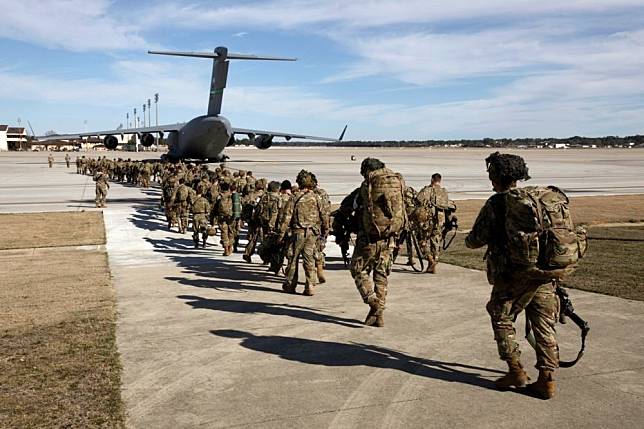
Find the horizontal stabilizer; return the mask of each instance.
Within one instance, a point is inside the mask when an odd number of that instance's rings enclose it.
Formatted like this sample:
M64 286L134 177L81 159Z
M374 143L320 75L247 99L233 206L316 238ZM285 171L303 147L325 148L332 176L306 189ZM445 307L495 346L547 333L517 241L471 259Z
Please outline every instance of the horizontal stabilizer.
M298 58L284 57L262 56L244 54L228 53L223 54L223 51L207 52L192 52L170 51L148 51L149 54L169 55L173 56L194 57L201 58L218 59L227 60L225 59L242 60L258 60L281 61L296 61Z

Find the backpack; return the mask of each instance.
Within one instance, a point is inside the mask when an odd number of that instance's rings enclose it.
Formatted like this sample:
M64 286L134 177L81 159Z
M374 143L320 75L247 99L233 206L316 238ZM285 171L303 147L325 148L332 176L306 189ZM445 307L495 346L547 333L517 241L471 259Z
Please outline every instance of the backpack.
M190 192L189 191L188 187L184 185L180 185L176 192L176 197L179 202L184 203L188 201Z
M312 191L304 192L297 196L295 201L291 224L295 228L320 228L320 214L322 211L318 195Z
M407 220L404 199L405 184L401 175L386 168L383 168L370 173L363 184L363 226L368 236L373 240L386 239L396 235L405 228Z
M218 216L225 218L233 218L233 204L232 197L229 193L224 193L220 195L217 201L217 212Z
M587 239L586 230L581 227L575 228L571 217L568 198L563 191L553 186L543 187L534 186L513 189L506 194L505 203L505 227L507 256L511 264L522 268L549 271L565 269L573 269L578 261L585 253L587 246Z

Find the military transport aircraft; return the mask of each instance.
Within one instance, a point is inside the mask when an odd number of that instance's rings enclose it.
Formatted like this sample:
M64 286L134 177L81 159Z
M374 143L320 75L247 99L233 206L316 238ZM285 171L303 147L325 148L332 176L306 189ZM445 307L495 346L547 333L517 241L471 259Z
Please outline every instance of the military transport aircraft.
M218 47L212 52L194 52L148 51L149 54L153 54L213 59L213 65L209 101L207 114L196 117L186 123L80 133L39 137L38 140L67 139L79 139L93 137L102 137L106 149L116 149L118 145L117 136L137 134L142 145L148 147L164 137L167 132L166 142L169 149L167 156L170 160L186 159L205 160L213 162L227 158L223 153L226 147L234 144L235 135L247 135L250 141L259 149L269 149L275 137L289 139L309 139L321 142L336 142L341 141L346 130L346 125L339 138L318 137L291 133L231 127L230 120L220 115L224 91L228 74L229 60L252 60L295 61L295 58L272 57L229 53L227 47Z

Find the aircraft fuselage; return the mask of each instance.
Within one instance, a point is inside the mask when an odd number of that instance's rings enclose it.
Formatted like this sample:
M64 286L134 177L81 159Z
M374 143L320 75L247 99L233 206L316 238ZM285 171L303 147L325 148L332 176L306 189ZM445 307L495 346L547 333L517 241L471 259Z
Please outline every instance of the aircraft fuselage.
M171 159L204 159L213 161L217 161L222 159L224 149L231 143L233 136L232 128L230 122L224 117L219 115L215 116L204 115L195 118L184 125L179 131L170 133L167 138L167 142L169 147L168 157Z

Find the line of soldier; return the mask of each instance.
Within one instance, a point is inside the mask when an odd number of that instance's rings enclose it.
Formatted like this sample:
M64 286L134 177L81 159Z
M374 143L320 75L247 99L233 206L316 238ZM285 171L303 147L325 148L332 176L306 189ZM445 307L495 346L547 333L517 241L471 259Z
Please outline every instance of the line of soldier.
M363 302L370 307L364 325L383 327L388 280L392 267L392 252L401 244L398 239L404 230L416 229L422 257L428 261L428 272L435 272L440 250L442 227L453 210L438 174L432 175L432 183L417 193L406 185L402 175L389 169L379 159L367 158L361 164L362 184L343 200L334 217L332 232L330 226L330 205L328 195L319 185L315 175L303 169L298 175L295 188L289 181L267 183L242 171L234 173L220 165L215 171L183 164L164 164L161 168L162 197L169 228L177 225L180 233L186 233L189 214L193 214L193 237L196 247L205 245L208 235L214 235L214 225L218 225L225 257L237 249L242 222L248 223L248 241L243 258L249 263L259 242L259 255L276 275L287 260L283 290L288 293L296 293L299 260L302 259L306 280L303 295L312 296L318 283L324 283L324 246L330 231L342 247L353 233L355 244L351 260L350 271ZM486 202L465 242L469 248L487 246L488 279L494 288L487 306L501 359L508 363L508 372L494 383L501 389L525 387L530 380L521 363L519 346L515 338L514 320L525 309L534 334L539 379L528 386L533 393L545 399L553 398L555 391L554 373L560 363L554 324L559 316L559 303L556 293L556 281L572 271L571 264L577 261L576 257L561 263L561 269L540 269L536 259L530 259L530 267L516 265L523 256L509 237L508 216L517 216L525 221L536 221L533 212L512 212L508 205L526 198L521 192L541 192L541 189L516 188L517 181L529 179L527 166L521 157L496 152L486 159L488 174L496 194ZM88 163L104 175L105 159ZM560 220L570 223L563 233L574 234L569 215ZM578 243L566 238L576 256ZM556 199L555 206L561 211L565 207Z

